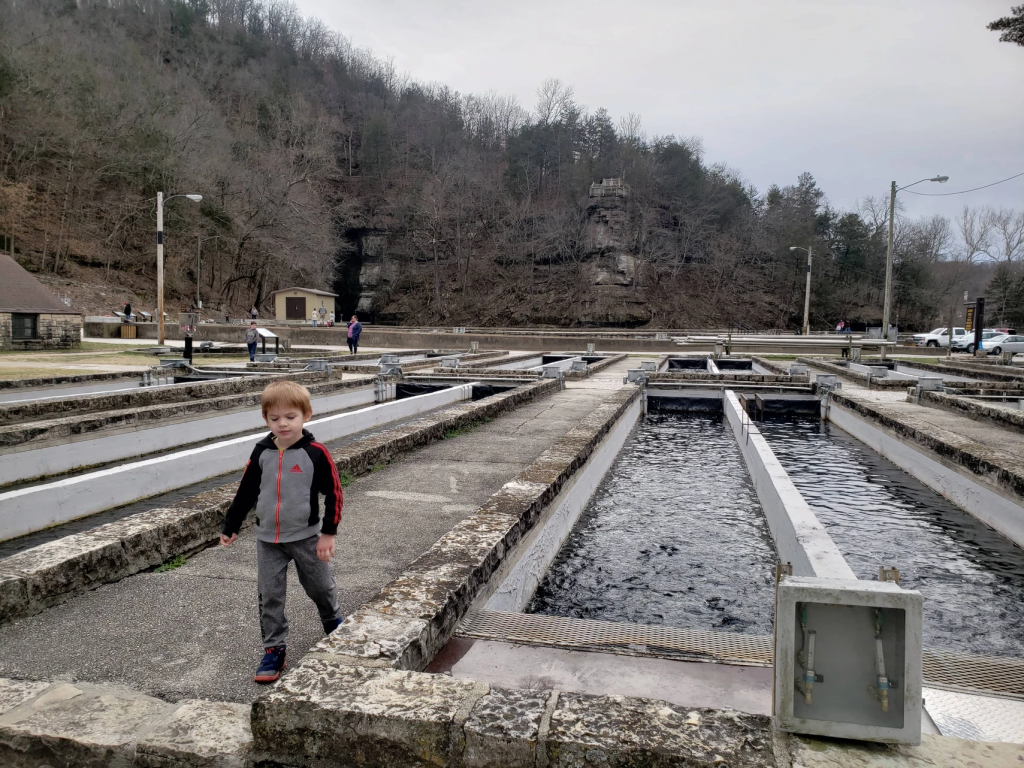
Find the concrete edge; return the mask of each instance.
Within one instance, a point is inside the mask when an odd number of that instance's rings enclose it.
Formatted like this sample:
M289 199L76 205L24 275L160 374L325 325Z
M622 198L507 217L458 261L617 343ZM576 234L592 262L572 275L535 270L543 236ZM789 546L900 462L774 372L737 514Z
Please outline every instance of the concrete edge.
M746 464L781 560L792 563L794 575L836 579L856 579L856 576L825 529L795 486L761 433L746 415L734 392L726 391L723 403L725 414Z
M993 423L999 426L1017 431L1024 432L1024 411L996 407L970 398L948 393L933 391L921 391L920 396L920 403L935 407L970 418L977 421ZM1024 391L1022 391L1019 399L1024 399Z
M17 680L0 678L0 764L14 766L72 766L90 768L113 766L132 766L136 768L167 768L171 766L192 766L196 768L248 768L252 741L249 705L197 700L170 703L115 684L103 684Z
M201 549L217 539L225 511L234 497L236 485L231 483L186 499L169 508L155 509L34 547L0 561L0 623L43 610L78 594L164 563L172 557ZM433 414L356 441L331 453L340 472L354 476L363 474L405 452L410 451L444 438L446 432L498 415L557 390L558 384L554 379L529 384L474 403L460 403Z
M830 394L830 404L837 404L851 411L861 418L880 426L886 431L921 447L924 453L931 453L956 470L969 476L973 476L981 487L989 487L1018 504L1024 505L1024 471L1000 465L997 457L989 456L978 450L970 450L949 440L945 435L925 431L892 416L872 405L838 391Z

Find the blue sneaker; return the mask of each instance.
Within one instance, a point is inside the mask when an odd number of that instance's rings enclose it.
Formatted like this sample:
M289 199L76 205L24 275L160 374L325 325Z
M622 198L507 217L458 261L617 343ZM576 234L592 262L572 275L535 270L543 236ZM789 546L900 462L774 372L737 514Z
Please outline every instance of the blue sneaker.
M286 666L285 662L286 650L285 646L272 647L267 648L264 656L254 677L254 681L258 683L271 683L278 680L282 671Z
M323 626L325 634L329 635L335 630L343 623L343 618L336 618L323 622Z

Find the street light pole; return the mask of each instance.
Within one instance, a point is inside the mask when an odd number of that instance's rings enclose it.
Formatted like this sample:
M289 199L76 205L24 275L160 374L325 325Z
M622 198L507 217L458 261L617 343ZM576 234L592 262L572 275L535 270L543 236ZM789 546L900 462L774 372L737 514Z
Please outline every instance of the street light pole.
M202 201L202 196L197 194L173 195L164 200L163 193L158 191L156 198L157 234L157 303L158 325L158 344L162 347L165 343L164 300L164 260L163 237L163 204L177 197L186 197L195 202Z
M804 248L793 246L789 248L792 253L798 250L803 250L807 252L806 284L802 333L805 336L809 335L809 306L811 287L812 248Z
M894 221L895 201L897 192L925 181L944 183L950 178L944 175L938 175L934 177L923 179L903 187L897 187L896 181L891 181L888 223L888 236L884 295L882 324L883 340L889 340L890 322L892 303L892 283L894 236ZM883 360L886 354L886 349L883 344L880 354Z

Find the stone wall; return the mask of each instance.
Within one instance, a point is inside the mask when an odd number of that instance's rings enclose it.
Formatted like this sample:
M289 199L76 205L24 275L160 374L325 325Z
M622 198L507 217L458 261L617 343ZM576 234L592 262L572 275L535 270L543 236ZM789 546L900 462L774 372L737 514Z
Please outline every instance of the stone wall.
M81 341L82 319L81 315L65 314L39 314L37 321L37 338L29 340L16 340L12 338L12 313L0 313L0 349L11 350L64 349L80 346Z

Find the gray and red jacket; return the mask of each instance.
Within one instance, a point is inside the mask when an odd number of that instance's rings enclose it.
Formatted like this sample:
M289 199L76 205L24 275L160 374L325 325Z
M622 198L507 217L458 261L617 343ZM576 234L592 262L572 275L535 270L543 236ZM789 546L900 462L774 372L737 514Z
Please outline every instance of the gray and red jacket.
M237 533L249 511L255 507L257 519L257 539L272 543L291 542L311 537L318 532L334 536L342 516L343 494L337 469L326 447L316 442L308 431L303 430L303 435L295 444L282 451L278 450L271 434L258 442L247 464L237 493L226 514L223 533L228 536ZM323 520L320 526L320 494L325 496Z

